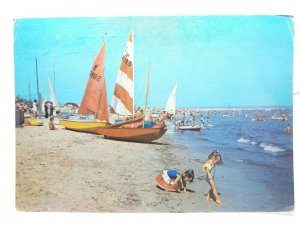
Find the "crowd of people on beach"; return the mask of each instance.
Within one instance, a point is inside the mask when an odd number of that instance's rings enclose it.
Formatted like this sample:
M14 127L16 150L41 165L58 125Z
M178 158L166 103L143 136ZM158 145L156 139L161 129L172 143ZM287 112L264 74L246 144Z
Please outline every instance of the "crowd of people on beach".
M54 112L55 108L52 101L47 101L46 98L41 106L41 104L35 99L34 101L30 101L25 99L19 98L17 97L15 101L15 109L21 111L26 115L31 116L34 118L37 118L39 113L39 111L43 111L41 109L42 105L44 106L44 111L43 109L44 114L44 118L49 118L49 130L59 130L55 127L54 120ZM29 124L30 126L30 122L25 120L25 124ZM56 113L58 114L59 112L57 111Z

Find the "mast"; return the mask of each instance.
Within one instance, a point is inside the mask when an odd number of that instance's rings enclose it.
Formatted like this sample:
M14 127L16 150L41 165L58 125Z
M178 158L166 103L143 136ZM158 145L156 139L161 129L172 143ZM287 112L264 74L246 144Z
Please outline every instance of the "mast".
M145 119L146 111L147 107L148 97L149 90L150 76L150 62L148 65L148 76L147 81L146 92L145 99L144 114L144 121ZM143 124L143 129L144 127L144 122Z
M28 97L31 102L31 92L30 83L28 83Z
M42 97L40 92L39 91L38 73L38 69L37 58L36 59L36 75L37 87L38 103L38 118L41 119L42 115Z
M132 28L132 48L133 56L134 58L134 33ZM133 112L132 115L133 119L134 117L135 111L134 102L135 104L134 97L134 87L133 90L133 97L132 95L133 99L133 104L132 108L133 106L132 111ZM133 83L133 88L134 86L134 76L135 78L134 73L134 69L135 63L133 58L133 65L132 71Z
M54 84L54 93L56 96L56 92L55 79L55 60L53 60L54 67L53 68Z
M37 94L39 94L39 88L38 75L38 71L37 58L35 59L36 63L36 75L37 89Z

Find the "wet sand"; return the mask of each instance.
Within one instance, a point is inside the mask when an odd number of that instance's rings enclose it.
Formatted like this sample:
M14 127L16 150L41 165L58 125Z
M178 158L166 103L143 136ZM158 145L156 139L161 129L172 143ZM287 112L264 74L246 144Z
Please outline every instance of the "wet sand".
M99 135L69 131L56 124L57 130L51 132L48 128L48 120L42 119L44 126L25 126L21 128L16 128L16 209L20 211L71 212L195 212L224 211L225 204L219 205L211 201L206 201L204 195L208 189L208 184L204 181L201 169L203 160L190 157L185 147L173 144L163 137L150 144L126 142L105 139ZM172 168L184 170L191 168L195 170L195 180L187 186L195 192L180 193L168 192L156 187L155 176L163 170Z

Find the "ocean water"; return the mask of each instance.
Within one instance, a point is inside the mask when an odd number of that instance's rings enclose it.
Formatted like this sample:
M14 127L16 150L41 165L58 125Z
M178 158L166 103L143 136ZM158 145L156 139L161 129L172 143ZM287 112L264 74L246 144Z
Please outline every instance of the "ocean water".
M219 150L222 156L223 164L216 167L216 180L217 188L224 205L221 211L244 212L272 212L292 210L294 205L294 186L293 163L293 135L286 132L286 128L288 124L293 124L292 117L292 109L288 109L286 114L288 119L287 122L271 120L270 117L265 117L263 121L256 121L253 119L256 112L269 116L275 113L279 114L279 110L264 111L250 110L246 111L242 110L229 117L224 117L218 112L215 114L210 114L210 119L213 126L209 127L205 123L205 128L201 131L181 131L177 130L173 122L168 124L168 130L166 134L173 142L180 144L185 145L192 156L199 159L206 160L211 151L215 148ZM201 169L202 166L199 162L199 167L194 169L198 176L204 175ZM203 117L207 118L207 113L203 111ZM197 123L199 123L200 116L197 114ZM175 120L181 119L178 116Z

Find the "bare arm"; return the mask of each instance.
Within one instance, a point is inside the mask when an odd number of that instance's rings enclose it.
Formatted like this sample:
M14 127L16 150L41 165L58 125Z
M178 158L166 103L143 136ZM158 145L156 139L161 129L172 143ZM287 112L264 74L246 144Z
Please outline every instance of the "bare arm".
M180 189L179 187L178 189L178 183L181 178L181 176L177 175L175 180L174 183L175 186L177 191L180 192L181 192Z

